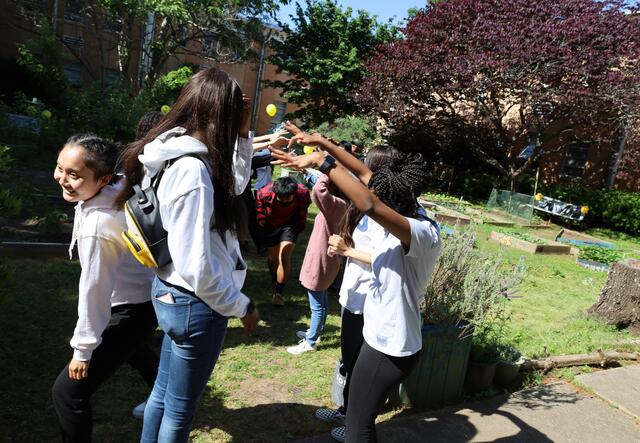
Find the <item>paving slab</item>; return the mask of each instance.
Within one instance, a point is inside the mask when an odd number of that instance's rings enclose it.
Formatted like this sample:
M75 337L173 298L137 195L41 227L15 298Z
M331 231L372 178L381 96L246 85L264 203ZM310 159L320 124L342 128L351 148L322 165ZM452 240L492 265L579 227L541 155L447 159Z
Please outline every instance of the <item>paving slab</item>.
M615 368L588 374L582 374L576 377L577 381L594 392L599 396L636 418L640 420L640 365L632 365L625 367Z
M471 403L461 408L451 408L412 415L387 421L377 426L378 440L387 443L426 442L430 443L505 442L544 443L549 442L574 443L599 443L603 442L630 443L640 443L640 422L598 398L586 395L567 383L554 383L521 391L508 396L499 396ZM299 441L299 443L334 443L328 434Z

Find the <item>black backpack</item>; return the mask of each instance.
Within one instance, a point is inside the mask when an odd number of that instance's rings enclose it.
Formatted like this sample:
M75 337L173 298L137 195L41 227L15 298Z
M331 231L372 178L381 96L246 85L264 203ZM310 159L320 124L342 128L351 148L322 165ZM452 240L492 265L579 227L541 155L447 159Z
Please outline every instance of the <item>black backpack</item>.
M130 251L139 262L145 266L152 268L160 268L172 261L167 244L167 231L163 228L160 213L160 203L157 197L157 190L164 172L170 167L172 163L183 157L199 157L193 154L187 154L168 161L165 165L151 180L150 186L144 189L137 185L133 186L134 195L125 203L124 209L129 229L121 234Z

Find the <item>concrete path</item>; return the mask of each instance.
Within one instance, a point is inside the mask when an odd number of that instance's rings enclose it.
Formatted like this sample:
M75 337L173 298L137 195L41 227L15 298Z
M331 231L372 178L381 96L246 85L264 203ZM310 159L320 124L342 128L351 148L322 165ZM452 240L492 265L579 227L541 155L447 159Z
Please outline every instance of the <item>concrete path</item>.
M576 377L577 382L593 392L616 407L640 420L640 365L629 366L600 371L589 374L582 374Z
M538 443L551 442L602 443L640 443L640 421L635 417L593 395L565 383L554 383L521 391L508 396L500 396L468 404L462 407L439 410L393 419L377 426L379 442L387 443L426 442L430 443L497 442L525 442ZM623 400L635 411L640 403L640 396L637 389L640 384L640 366L622 376L629 387L632 382L636 388L634 400L628 395ZM335 443L327 434L303 440L298 443Z

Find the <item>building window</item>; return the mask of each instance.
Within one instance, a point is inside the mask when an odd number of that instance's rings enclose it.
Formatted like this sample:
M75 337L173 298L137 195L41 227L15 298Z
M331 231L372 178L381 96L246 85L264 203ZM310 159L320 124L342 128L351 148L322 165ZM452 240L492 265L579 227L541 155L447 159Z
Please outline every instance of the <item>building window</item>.
M84 2L81 0L65 0L64 15L65 20L79 23L83 23L84 19Z
M81 84L82 80L82 66L78 64L65 64L63 67L63 72L65 77L69 84L73 85L77 85Z
M565 149L565 159L562 174L567 177L574 178L582 178L583 176L588 154L588 145L582 143L574 142L575 143L568 144Z
M63 37L63 41L68 48L72 50L77 51L83 49L85 44L84 39L81 37L76 37L68 35L64 35Z
M118 33L122 31L123 23L122 18L114 14L109 14L105 16L103 26L104 30Z

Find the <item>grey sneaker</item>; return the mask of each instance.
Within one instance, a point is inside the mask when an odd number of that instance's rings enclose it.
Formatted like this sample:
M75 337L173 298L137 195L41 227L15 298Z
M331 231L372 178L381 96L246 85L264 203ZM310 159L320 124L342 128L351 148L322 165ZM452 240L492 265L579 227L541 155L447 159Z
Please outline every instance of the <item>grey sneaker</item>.
M326 422L343 424L345 419L345 415L338 410L326 408L320 408L315 411L315 417L320 420Z
M333 439L338 441L339 442L345 442L346 438L346 428L345 426L341 426L332 429L330 434Z
M136 406L132 411L132 414L134 418L139 419L143 419L144 415L144 411L146 406L147 401L145 399L145 401Z

